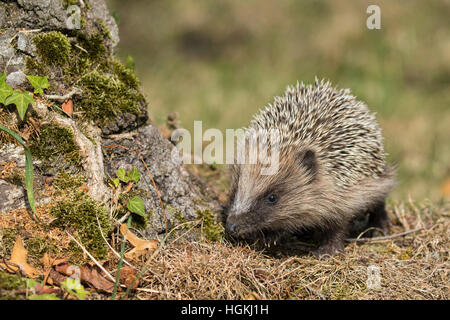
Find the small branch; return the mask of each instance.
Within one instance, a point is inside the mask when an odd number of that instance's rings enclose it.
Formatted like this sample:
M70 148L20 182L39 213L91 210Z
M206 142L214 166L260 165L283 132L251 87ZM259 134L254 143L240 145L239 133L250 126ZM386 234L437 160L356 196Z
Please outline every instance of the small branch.
M99 262L85 249L83 245L74 238L70 233L66 231L66 232L69 236L82 250L85 254L89 256L92 261L100 268L113 283L115 283L115 279Z
M81 89L75 88L73 90L66 94L61 96L59 95L44 95L46 98L50 100L63 101L69 100L72 96L83 93L82 92Z
M400 233L387 236L368 238L349 238L345 240L348 242L370 242L383 241L392 239L400 237L413 233L418 232L424 230L429 230L435 226L433 226L429 228L422 227Z
M119 219L118 218L117 222L119 225L119 226L123 224L130 214L130 212L127 212L126 214Z
M110 249L119 259L121 258L120 254L116 251L114 249L109 243L105 237L102 230L98 216L96 216L99 229L102 237L105 242ZM127 264L129 266L134 269L137 269L127 261L124 259L123 258L123 262Z

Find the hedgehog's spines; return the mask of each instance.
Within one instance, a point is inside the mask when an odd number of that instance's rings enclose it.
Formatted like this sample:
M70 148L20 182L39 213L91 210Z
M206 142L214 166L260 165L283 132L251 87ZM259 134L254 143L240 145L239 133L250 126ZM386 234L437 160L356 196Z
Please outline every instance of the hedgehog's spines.
M337 185L347 187L354 184L366 176L381 176L385 170L385 156L381 131L376 122L375 115L371 113L363 102L357 101L348 89L338 89L332 86L329 80L315 78L314 85L306 85L298 83L294 86L288 86L284 95L275 97L273 103L266 106L251 122L250 126L267 131L274 128L278 130L281 138L279 147L296 146L302 147L310 146L319 151L320 161L335 179Z

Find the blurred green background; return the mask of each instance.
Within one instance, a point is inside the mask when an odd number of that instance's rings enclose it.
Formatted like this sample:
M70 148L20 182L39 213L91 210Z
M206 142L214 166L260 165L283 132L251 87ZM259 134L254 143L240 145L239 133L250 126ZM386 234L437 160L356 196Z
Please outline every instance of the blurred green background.
M300 81L313 82L315 76L330 79L336 86L349 88L375 112L383 129L389 160L398 166L399 184L393 195L393 199L404 199L410 196L414 199L430 198L437 200L450 193L450 1L360 1L281 0L275 1L252 0L240 1L179 0L125 1L121 0L107 0L108 7L119 23L121 41L117 53L125 61L128 56L132 56L154 120L158 124L163 123L170 112L178 111L184 128L192 129L194 120L203 120L203 128L236 128L247 125L255 112L285 90L286 86ZM370 30L366 28L367 6L375 3L381 7L381 30Z

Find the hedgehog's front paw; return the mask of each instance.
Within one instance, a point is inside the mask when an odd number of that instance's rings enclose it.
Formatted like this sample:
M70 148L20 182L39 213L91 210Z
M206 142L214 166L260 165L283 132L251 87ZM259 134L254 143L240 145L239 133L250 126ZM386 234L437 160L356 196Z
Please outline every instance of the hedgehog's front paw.
M337 243L333 242L334 243L327 243L320 246L316 249L312 251L313 255L317 258L325 258L328 256L337 255L335 254L343 253L344 251L344 246L342 242L341 243Z

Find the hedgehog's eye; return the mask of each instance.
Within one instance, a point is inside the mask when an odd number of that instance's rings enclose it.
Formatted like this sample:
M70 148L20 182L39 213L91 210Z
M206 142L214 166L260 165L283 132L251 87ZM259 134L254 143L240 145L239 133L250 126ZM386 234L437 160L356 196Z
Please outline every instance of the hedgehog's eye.
M279 197L275 194L271 194L267 196L266 199L267 203L271 204L275 204L277 202L278 198Z

